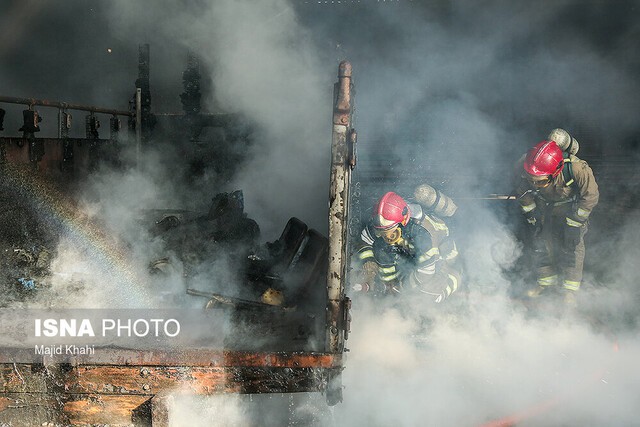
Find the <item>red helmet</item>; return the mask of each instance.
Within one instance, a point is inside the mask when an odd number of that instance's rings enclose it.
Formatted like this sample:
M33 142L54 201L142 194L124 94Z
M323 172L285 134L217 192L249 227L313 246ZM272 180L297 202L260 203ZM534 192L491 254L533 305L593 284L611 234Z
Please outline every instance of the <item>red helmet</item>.
M545 140L530 149L526 156L524 163L524 169L529 175L536 176L547 176L556 177L562 169L564 162L562 150L559 147L554 141L547 141Z
M404 226L407 224L410 218L410 211L408 205L402 197L393 192L388 192L380 198L374 207L373 220L375 228L385 230L390 229L400 224Z

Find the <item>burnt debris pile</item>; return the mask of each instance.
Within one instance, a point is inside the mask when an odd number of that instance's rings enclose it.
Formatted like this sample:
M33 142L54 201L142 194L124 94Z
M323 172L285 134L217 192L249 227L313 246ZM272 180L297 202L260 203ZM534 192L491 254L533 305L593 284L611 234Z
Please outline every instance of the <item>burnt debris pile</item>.
M278 240L259 244L259 224L244 213L243 194L240 189L229 193L219 193L213 197L209 210L205 213L182 210L157 210L146 212L146 220L150 227L150 235L161 240L164 253L149 263L149 273L162 277L173 276L184 282L187 294L196 300L202 299L202 308L228 310L232 315L234 332L230 333L234 348L260 349L264 346L285 349L304 350L319 346L318 335L323 326L326 301L324 282L327 268L328 239L296 218L290 218ZM263 341L266 336L270 337L268 342Z

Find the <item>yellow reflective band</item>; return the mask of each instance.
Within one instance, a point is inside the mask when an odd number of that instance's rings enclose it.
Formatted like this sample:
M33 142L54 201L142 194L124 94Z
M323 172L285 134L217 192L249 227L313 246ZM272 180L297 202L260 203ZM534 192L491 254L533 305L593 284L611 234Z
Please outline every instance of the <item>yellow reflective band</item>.
M439 254L439 248L435 247L433 247L430 249L421 256L418 259L418 263L422 263L430 259L434 256Z
M435 263L433 263L426 266L416 269L417 272L428 275L435 274L436 267Z
M383 281L387 282L395 279L398 277L398 273L393 274L388 276L382 276L379 278Z
M566 185L564 186L570 186L574 181L574 179L572 178L564 184ZM564 163L572 163L572 160L569 158L563 160Z
M541 278L538 278L537 282L539 286L551 286L556 284L557 282L558 276L556 275Z
M394 266L390 266L392 267L379 267L379 271L382 273L388 274L391 273L395 273L396 271L396 267Z
M365 250L359 254L359 259L364 260L362 259L373 258L374 255L372 250Z
M428 215L426 215L425 219L429 221L433 226L436 230L446 231L448 236L448 228L445 223L438 221L435 220Z
M454 275L448 274L448 276L450 280L452 283L453 287L453 291L456 291L458 287L458 280Z
M576 213L577 215L578 216L582 218L586 218L590 215L590 211L580 208L578 208Z
M521 206L522 211L525 213L527 213L531 211L536 208L536 204L534 201L534 203L527 205Z
M568 217L566 217L566 221L567 225L574 227L581 227L583 224L580 222L574 220Z
M446 292L446 296L449 296L452 292L452 290L450 286L447 286L445 290Z
M431 256L427 256L423 255L418 258L418 263L423 263L431 259L433 257Z
M459 255L459 252L457 251L457 247L455 243L453 248L445 257L446 260L451 260Z
M573 281L565 280L563 284L563 286L564 288L572 291L576 291L579 290L581 283L582 282L577 281Z

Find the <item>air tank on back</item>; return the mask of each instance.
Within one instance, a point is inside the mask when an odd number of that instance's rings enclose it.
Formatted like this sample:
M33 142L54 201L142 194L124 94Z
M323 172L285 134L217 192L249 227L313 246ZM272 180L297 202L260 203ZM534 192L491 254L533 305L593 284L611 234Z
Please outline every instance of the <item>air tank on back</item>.
M565 130L560 128L556 128L551 131L548 136L546 140L555 141L558 146L564 151L568 152L569 154L576 155L579 149L579 145L578 141L574 138Z
M446 217L450 217L454 215L457 209L457 205L453 201L453 200L443 193L427 184L420 184L414 191L414 197L416 201L426 209L434 213L439 216Z

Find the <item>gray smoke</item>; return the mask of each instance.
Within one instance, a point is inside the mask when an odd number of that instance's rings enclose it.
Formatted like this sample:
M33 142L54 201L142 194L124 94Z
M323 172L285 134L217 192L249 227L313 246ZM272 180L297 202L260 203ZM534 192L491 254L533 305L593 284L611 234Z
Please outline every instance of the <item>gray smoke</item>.
M345 399L321 425L476 425L509 419L522 425L635 425L634 398L640 391L633 380L637 375L637 271L638 245L636 173L624 177L628 184L612 185L606 159L638 160L639 61L638 1L577 1L537 2L461 1L426 3L405 1L315 2L272 0L260 2L230 1L137 2L125 1L96 6L95 21L67 18L79 31L74 36L102 49L103 45L87 23L104 23L108 41L121 56L118 61L102 63L117 75L117 94L87 84L93 62L75 57L57 93L54 85L31 85L3 66L0 75L4 87L16 87L16 95L49 97L118 105L132 93L138 43L152 43L152 83L158 110L177 111L181 57L188 48L198 50L211 73L215 97L206 101L222 111L242 111L258 124L251 149L233 181L212 189L177 188L172 176L150 166L123 176L106 174L91 189L97 204L90 208L117 232L137 240L128 217L133 208L177 207L186 200L206 200L215 192L243 188L249 215L259 220L266 240L275 237L290 216L296 216L325 233L326 225L332 85L340 59L350 59L354 68L360 160L357 177L373 177L372 194L383 186L408 188L420 178L442 188L461 205L455 229L466 264L468 291L442 308L421 300L354 301L352 332L343 380ZM482 203L465 198L511 191L510 176L515 160L556 126L568 129L582 143L579 155L592 160L604 199L593 215L587 274L577 316L551 305L538 313L509 298L510 288L528 286L503 274L516 263L521 249L506 220L515 211L495 202ZM176 413L194 416L193 425L213 425L216 415L188 400L175 408ZM229 424L251 425L241 405L225 413ZM606 203L627 200L615 212L620 216L611 221ZM94 17L76 2L70 2L81 17ZM397 184L382 181L386 175L401 177ZM12 51L2 44L3 61ZM12 50L21 49L17 35Z
M111 23L120 34L130 34L133 40L157 32L160 40L172 40L183 53L188 47L199 54L212 72L216 99L207 100L212 105L220 105L226 112L242 112L258 125L249 159L238 172L236 180L226 185L231 189L244 189L248 214L259 219L266 237L276 237L290 215L300 217L311 226L322 230L326 229L326 202L320 195L328 193L328 169L331 109L331 86L337 65L322 63L313 53L315 49L305 29L297 21L292 5L282 1L254 2L167 2L150 13L142 3L123 1L112 11L116 13Z

